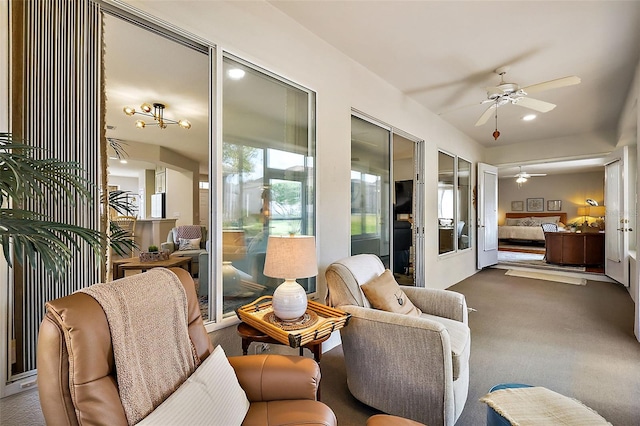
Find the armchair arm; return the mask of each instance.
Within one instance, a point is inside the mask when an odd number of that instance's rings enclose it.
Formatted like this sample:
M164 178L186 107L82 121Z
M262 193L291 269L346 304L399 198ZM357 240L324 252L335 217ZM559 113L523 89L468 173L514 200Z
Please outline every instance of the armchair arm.
M459 293L448 290L432 289L407 286L400 286L410 300L420 309L425 313L455 320L468 324L468 311L465 296Z
M349 390L357 399L384 412L391 413L404 413L402 417L429 418L425 413L433 413L431 422L420 421L430 424L441 424L452 425L455 418L455 403L453 379L453 366L450 336L444 325L424 317L411 316L350 305L343 305L338 308L352 314L348 325L340 330ZM444 422L436 422L437 417L448 419Z
M172 242L163 242L165 243L161 243L161 251L167 251L170 253L171 253L175 251L175 244Z
M279 355L255 355L228 357L229 361L235 371L236 375L250 402L301 399L315 400L320 379L320 370L318 365L313 359L299 356Z

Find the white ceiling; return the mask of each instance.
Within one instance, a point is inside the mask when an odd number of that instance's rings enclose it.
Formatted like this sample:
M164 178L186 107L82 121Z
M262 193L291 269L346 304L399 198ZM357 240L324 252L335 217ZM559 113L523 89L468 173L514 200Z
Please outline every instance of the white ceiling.
M332 45L435 113L478 142L488 147L601 131L615 132L640 55L640 1L379 1L267 0L271 4ZM107 123L118 127L107 136L165 145L184 152L188 157L203 158L202 151L191 146L189 140L206 138L206 66L181 66L192 60L206 62L206 56L182 47L180 53L169 51L171 42L141 30L124 23L107 22L105 26L107 90ZM552 111L538 114L536 121L524 122L520 118L530 110L512 104L498 108L498 128L502 134L496 142L492 136L496 124L493 117L483 126L473 126L487 106L479 103L486 98L486 87L498 85L500 78L492 71L501 66L510 66L504 80L524 86L571 75L580 76L581 84L536 93L532 97L558 105ZM167 103L166 116L189 119L193 124L189 138L183 137L179 128L137 130L133 128L134 119L120 112L125 104L136 107L145 102L160 101ZM542 166L554 173L548 165L525 165L528 172L537 174ZM166 63L158 65L150 56L158 54ZM500 175L516 174L516 169L504 169ZM171 69L169 82L159 76ZM116 50L121 58L109 60Z
M293 1L269 0L271 4L323 39L435 113L443 113L441 117L474 139L488 147L616 128L640 55L640 2L635 1ZM531 122L523 122L520 118L531 110L508 104L498 109L498 125L501 135L497 143L492 136L495 126L493 118L480 128L473 125L488 106L479 103L486 98L486 87L498 85L500 77L492 71L503 66L510 66L505 80L524 86L572 75L581 77L581 84L537 93L531 97L557 104L556 108Z

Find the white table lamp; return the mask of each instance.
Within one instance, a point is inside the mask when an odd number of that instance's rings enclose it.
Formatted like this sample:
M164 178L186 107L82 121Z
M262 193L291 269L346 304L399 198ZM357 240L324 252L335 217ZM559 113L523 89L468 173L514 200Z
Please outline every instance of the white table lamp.
M275 290L272 301L274 313L280 320L287 321L297 320L306 312L307 304L307 297L306 292L302 286L296 282L296 278L308 278L318 274L315 240L315 236L270 236L268 240L264 270L266 276L286 279Z

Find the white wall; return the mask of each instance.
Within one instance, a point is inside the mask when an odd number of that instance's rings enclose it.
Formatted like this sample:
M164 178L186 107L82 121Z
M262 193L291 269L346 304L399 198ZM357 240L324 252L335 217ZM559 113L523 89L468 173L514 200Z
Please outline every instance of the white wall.
M110 175L108 179L108 184L111 186L117 186L119 190L125 191L129 191L134 194L139 194L139 180L137 177L119 176L112 176Z
M393 181L414 180L414 160L411 158L407 159L395 160L393 163L393 168L394 172Z
M577 221L583 222L584 218L578 215L577 207L583 207L587 198L593 199L603 206L604 198L604 167L601 172L579 173L552 175L541 177L532 177L519 188L514 178L507 178L499 179L498 186L498 211L499 224L503 223L506 212L511 212L511 201L523 201L525 206L524 211L526 213L526 198L544 198L544 211L547 212L547 200L562 200L562 212L567 212L567 222ZM594 222L592 217L588 222Z
M182 172L166 168L166 218L177 218L176 226L184 225L199 224L199 222L194 222L194 211L193 207L194 203L193 190L193 174L189 172Z
M131 4L215 44L219 47L317 92L317 235L320 272L318 278L320 298L324 293L324 269L333 261L349 255L350 238L350 113L354 108L426 141L426 183L425 187L426 213L425 223L437 223L437 151L439 147L464 156L475 163L483 157L481 146L450 126L437 116L419 105L366 69L315 36L266 2L189 2L186 8L182 2L155 2L130 0ZM434 227L427 230L425 261L426 282L429 287L445 288L476 272L474 250L442 257L438 256Z
M544 140L539 140L487 148L485 152L485 161L496 166L511 164L533 164L542 162L546 160L571 159L578 158L600 158L612 151L616 145L616 136L614 132L594 132Z

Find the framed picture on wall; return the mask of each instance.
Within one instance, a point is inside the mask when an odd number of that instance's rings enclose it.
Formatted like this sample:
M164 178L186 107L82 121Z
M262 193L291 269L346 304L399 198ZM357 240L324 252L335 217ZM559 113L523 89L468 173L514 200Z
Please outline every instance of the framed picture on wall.
M524 209L524 205L523 201L512 201L511 204L511 210L514 211L523 211Z
M547 210L550 211L561 211L562 205L562 201L560 200L548 200L547 203Z
M540 212L544 211L544 199L542 198L527 198L527 211L530 212Z

